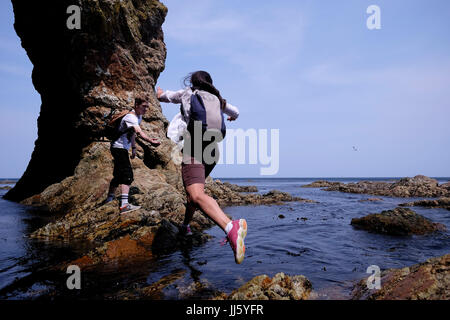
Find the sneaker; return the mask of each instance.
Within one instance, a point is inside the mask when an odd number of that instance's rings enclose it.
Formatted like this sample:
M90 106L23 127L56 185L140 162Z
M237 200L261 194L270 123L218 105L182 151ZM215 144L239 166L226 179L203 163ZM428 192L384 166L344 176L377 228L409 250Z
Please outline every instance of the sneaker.
M185 236L192 236L192 232L189 223L188 225L184 225L184 223L181 227L181 234Z
M230 245L233 250L235 257L235 261L238 265L243 261L245 253L245 249L244 240L247 234L247 224L245 219L238 220L233 220L232 223L233 226L227 236L227 239Z
M141 206L135 206L131 204L127 203L129 204L123 205L125 206L120 207L120 214L123 214L131 212L137 210L141 208Z

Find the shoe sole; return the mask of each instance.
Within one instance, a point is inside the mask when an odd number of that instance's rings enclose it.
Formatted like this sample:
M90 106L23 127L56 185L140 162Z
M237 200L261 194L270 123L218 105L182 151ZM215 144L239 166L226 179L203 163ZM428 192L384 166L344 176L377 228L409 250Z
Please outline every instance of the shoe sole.
M138 210L142 208L140 207L138 208L137 208L129 210L122 212L119 213L121 214L125 214Z
M244 260L245 252L245 247L244 240L247 234L247 224L245 219L240 219L239 222L239 226L237 242L237 246L236 250L235 259L236 263L239 264Z

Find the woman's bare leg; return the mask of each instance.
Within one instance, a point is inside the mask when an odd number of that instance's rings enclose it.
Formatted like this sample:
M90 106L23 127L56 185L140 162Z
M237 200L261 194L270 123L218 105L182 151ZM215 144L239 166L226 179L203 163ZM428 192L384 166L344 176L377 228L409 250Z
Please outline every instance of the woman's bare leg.
M224 230L225 230L227 224L231 221L225 214L221 209L215 200L209 196L204 192L204 184L200 183L196 183L186 187L187 194L193 202L206 214L214 221Z

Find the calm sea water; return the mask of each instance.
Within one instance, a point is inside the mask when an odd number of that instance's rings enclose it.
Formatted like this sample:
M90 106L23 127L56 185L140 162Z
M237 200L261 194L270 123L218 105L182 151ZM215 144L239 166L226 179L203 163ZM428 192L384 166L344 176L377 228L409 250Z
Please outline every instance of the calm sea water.
M448 231L425 236L398 237L374 234L354 229L350 224L351 219L393 208L402 203L417 200L422 198L402 198L380 197L384 201L374 202L359 202L374 196L325 191L300 187L319 178L250 179L219 179L240 185L256 185L260 194L275 189L297 196L318 201L320 203L287 203L283 205L227 207L223 210L234 218L246 218L248 225L248 234L246 238L246 257L242 265L235 265L230 245L220 246L224 234L217 226L206 231L213 238L202 246L189 248L159 257L147 265L120 268L83 274L83 289L68 291L65 286L67 275L62 272L48 270L48 266L78 257L89 249L92 244L80 242L75 243L53 242L48 243L29 239L24 236L53 219L34 209L0 199L0 298L8 299L63 298L108 298L114 296L117 291L154 283L164 277L176 274L181 275L163 290L163 299L205 298L213 290L229 293L257 275L265 274L271 277L280 271L290 275L304 275L310 280L321 299L346 298L353 283L367 276L367 267L377 265L381 270L404 267L450 252L450 235ZM415 207L416 212L435 222L443 223L450 231L450 211L442 209L430 209ZM320 178L328 181L355 182L360 180L389 181L398 178ZM206 289L201 293L192 296L194 284L201 284ZM437 178L440 183L448 182L449 178Z

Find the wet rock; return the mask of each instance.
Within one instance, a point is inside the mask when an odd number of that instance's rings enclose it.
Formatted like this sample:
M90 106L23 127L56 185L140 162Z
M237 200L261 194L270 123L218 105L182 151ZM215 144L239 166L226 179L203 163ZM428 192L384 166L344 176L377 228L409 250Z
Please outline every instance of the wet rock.
M126 290L122 290L117 293L107 297L107 299L122 300L160 300L164 298L163 290L174 282L182 278L185 274L187 270L176 270L171 274L163 277L156 282L150 285L137 288L132 287Z
M309 184L303 185L300 187L305 188L323 188L337 186L341 185L341 183L339 182L331 182L323 180L319 180Z
M396 208L393 210L387 210L377 214L370 214L367 216L360 218L355 218L351 220L351 223L354 227L372 232L393 235L410 235L414 234L418 235L422 235L434 232L440 230L445 230L445 226L438 223L434 223L411 210L406 208Z
M383 201L383 199L379 198L367 198L369 199L364 199L358 201L360 202L372 202Z
M193 246L198 246L206 242L206 241L212 237L203 233L198 232L194 229L192 229L192 236L186 236L181 233L181 229L179 225L172 223L166 219L163 219L160 224L155 234L152 246L152 251L156 254L166 254L174 251L178 249Z
M431 208L443 208L449 210L450 210L450 197L445 197L434 200L422 200L406 203L400 204L398 205L404 207L417 206Z
M77 259L67 263L63 263L61 267L62 270L66 270L68 265L77 265L83 270L90 270L97 267L104 269L112 268L115 269L122 267L128 268L132 265L147 262L147 263L153 260L153 255L151 247L155 229L149 228L145 229L145 233L142 229L140 237L135 234L128 234L122 237L109 241L89 252L85 255Z
M326 191L336 191L361 194L369 194L382 196L403 197L437 197L450 196L450 189L447 184L439 185L437 180L422 175L418 175L412 178L403 178L395 182L386 182L360 181L356 183L349 183L347 184L339 182L318 181L302 187L324 187Z
M288 193L276 190L272 190L264 194L251 193L249 194L236 192L225 187L225 185L217 185L206 183L205 189L207 193L215 199L222 206L245 205L270 205L274 204L279 205L288 202L295 202L316 203L316 201L311 200L298 197L295 197Z
M277 273L272 279L266 275L261 275L254 278L238 289L234 291L227 297L221 297L230 300L303 300L308 299L312 289L312 285L308 279L302 275L292 276L293 277L288 276L283 273Z
M353 288L352 299L357 300L450 300L450 253L441 257L432 258L422 263L400 269L392 269L381 272L381 289L368 289L367 283L367 279L363 279Z
M232 190L236 192L258 192L258 190L256 186L240 186L232 184L228 182L223 183L223 185L224 185ZM215 182L219 184L220 182L221 184L220 180L216 180Z

